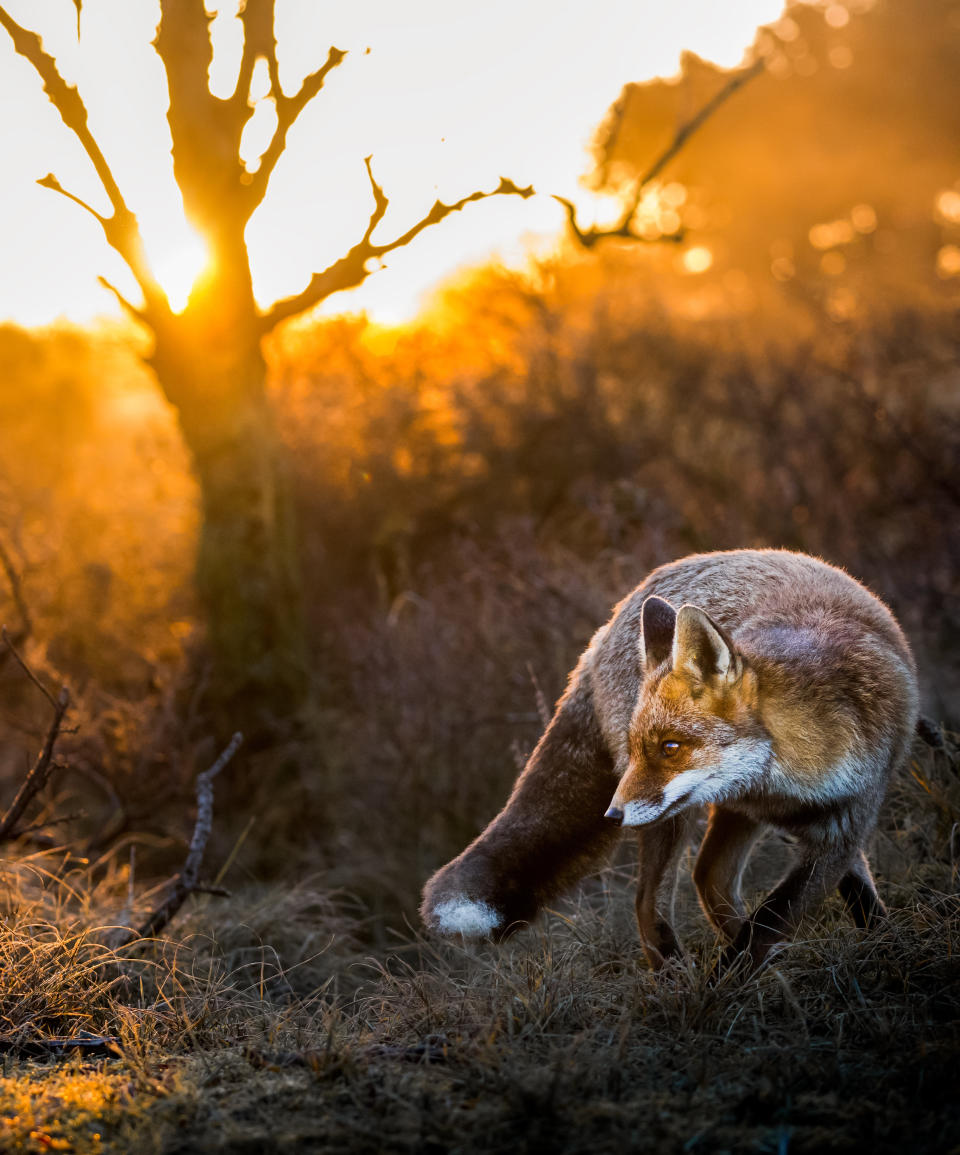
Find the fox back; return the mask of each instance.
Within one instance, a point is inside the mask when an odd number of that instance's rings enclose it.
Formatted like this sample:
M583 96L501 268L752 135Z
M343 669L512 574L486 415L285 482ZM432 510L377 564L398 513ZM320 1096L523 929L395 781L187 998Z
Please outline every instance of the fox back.
M587 649L586 662L599 724L610 746L619 778L640 767L641 772L623 791L636 793L650 821L658 804L639 790L645 780L653 794L660 783L674 802L689 787L698 803L721 801L756 786L756 804L770 822L786 817L790 799L827 813L852 798L875 810L882 797L894 753L903 751L916 725L918 698L914 661L904 635L887 607L851 576L817 559L787 551L743 550L689 557L657 569L617 609L610 623L599 631ZM661 745L670 739L683 741L665 755Z

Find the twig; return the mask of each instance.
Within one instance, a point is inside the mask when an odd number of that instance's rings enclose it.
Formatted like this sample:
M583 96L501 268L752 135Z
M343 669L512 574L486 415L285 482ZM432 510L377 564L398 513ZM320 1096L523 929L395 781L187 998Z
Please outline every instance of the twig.
M247 823L237 839L225 862L221 867L213 881L213 886L218 887L225 877L236 858L242 846L256 822L256 815L251 815L248 819Z
M56 711L58 702L33 672L21 656L9 635L5 625L0 628L0 637L22 670L44 695Z
M408 244L427 228L437 224L453 213L461 211L470 203L499 196L518 196L525 200L535 194L533 186L520 187L507 177L501 177L496 189L488 191L477 190L450 204L436 200L428 212L403 233L388 242L376 243L372 238L373 231L383 218L389 201L373 175L370 156L364 160L374 199L374 206L363 236L347 253L321 272L314 273L306 288L299 294L279 300L261 317L262 332L268 332L281 321L315 306L333 294L361 284L368 275L367 262L378 259Z
M131 843L129 850L128 883L127 890L127 899L118 919L119 926L130 928L135 902L136 843Z
M65 815L47 820L35 823L18 831L16 837L21 838L27 835L32 834L52 826L62 825L79 818L85 817L86 811L74 811Z
M21 629L17 632L16 640L21 641L31 633L31 620L22 591L20 577L4 544L0 540L0 565L3 569L8 581L13 601L21 620ZM6 641L6 632L4 636Z
M683 230L654 238L648 238L633 231L632 224L642 199L643 191L681 151L689 140L717 110L741 88L765 69L765 60L760 56L753 64L731 76L727 83L704 104L693 117L680 126L670 143L635 181L633 191L616 225L602 229L593 227L585 231L578 225L576 206L566 198L554 196L566 211L571 232L582 247L590 249L601 239L618 237L638 242L678 242L684 239ZM619 116L625 115L625 109Z
M108 219L102 214L81 198L65 189L53 173L48 173L44 178L39 178L36 183L40 186L58 193L85 210L97 220L101 227L106 227Z
M147 919L136 933L139 938L155 937L171 921L190 894L200 889L199 874L207 842L212 831L213 815L213 781L234 756L243 740L242 733L236 732L227 746L210 769L198 775L196 782L197 806L197 816L190 845L183 869L174 881L166 899Z
M305 78L297 92L291 96L285 95L280 87L276 58L275 43L270 35L271 50L266 55L270 80L270 93L274 99L277 115L277 124L270 142L261 157L259 167L253 175L249 187L249 201L253 209L264 199L272 173L285 149L288 134L304 109L320 92L328 74L342 63L348 53L331 45L326 60L322 66Z
M101 275L97 279L101 286L111 292L125 311L136 320L148 324L149 318L146 312L132 303L114 284L105 277Z
M70 703L70 693L65 685L54 703L55 713L40 755L21 786L12 804L0 823L0 842L8 841L16 837L15 828L17 823L30 803L45 785L53 766L52 760L55 745L65 713Z

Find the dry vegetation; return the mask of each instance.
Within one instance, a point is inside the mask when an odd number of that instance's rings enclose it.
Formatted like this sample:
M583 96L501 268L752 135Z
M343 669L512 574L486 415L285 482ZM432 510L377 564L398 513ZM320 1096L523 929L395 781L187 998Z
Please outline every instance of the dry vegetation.
M685 883L678 900L691 962L656 980L644 967L631 921L630 852L545 921L499 950L429 944L410 926L421 882L496 811L579 650L615 600L655 564L695 549L764 544L806 549L845 565L894 605L920 658L928 712L955 729L959 668L957 322L952 314L881 315L852 329L832 325L768 345L734 319L692 326L655 309L631 269L611 259L600 275L572 265L542 267L529 279L490 270L444 298L424 324L399 333L347 319L281 333L270 350L274 393L297 478L315 675L313 703L273 748L245 751L218 780L216 829L207 860L234 896L193 898L163 942L110 946L127 899L129 845L137 845L136 917L156 905L151 889L182 862L193 779L217 754L201 714L189 566L196 498L174 427L123 337L0 332L2 541L20 590L0 584L3 615L42 677L68 680L77 703L33 831L3 865L0 940L0 1150L551 1150L948 1151L960 1145L955 1066L960 1053L960 765L950 733L945 752L922 751L888 797L873 854L892 920L876 934L855 932L834 904L760 977L711 989L704 980L714 947ZM46 726L36 692L9 661L0 666L3 782L9 798ZM769 839L750 875L754 893L783 864L784 845ZM81 1060L51 1053L50 1039L115 1039Z
M625 1149L798 1151L951 1151L960 1139L955 1063L960 1049L960 908L957 897L956 823L960 812L957 755L926 753L890 796L874 850L893 915L882 931L867 935L848 926L837 902L758 978L709 988L704 979L714 950L685 879L677 900L691 960L657 979L643 966L631 924L628 865L613 866L561 909L502 949L437 946L408 933L395 934L392 949L369 954L369 917L311 884L246 887L227 903L202 900L171 941L110 951L97 917L122 903L120 890L87 866L64 870L36 859L6 869L1 963L4 1047L9 1053L0 1087L3 1150L358 1150L616 1151ZM39 1036L114 1035L110 1058L25 1060ZM752 889L770 879L785 847L770 839L750 873Z

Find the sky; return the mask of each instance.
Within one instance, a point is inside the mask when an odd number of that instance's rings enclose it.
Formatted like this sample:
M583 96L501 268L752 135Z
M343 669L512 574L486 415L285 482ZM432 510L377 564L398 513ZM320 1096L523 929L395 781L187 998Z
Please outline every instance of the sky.
M493 189L501 174L542 193L529 201L500 197L468 207L394 253L359 289L331 297L323 312L362 311L387 324L412 317L426 293L460 267L492 257L514 263L563 228L563 213L549 193L570 197L592 211L592 198L578 182L589 167L588 144L624 83L676 74L685 48L727 68L740 64L758 25L778 19L785 0L595 0L589 5L558 0L403 0L277 0L277 39L281 80L287 93L324 60L330 44L349 52L290 134L267 197L246 232L255 291L262 306L297 291L362 235L372 207L363 158L372 154L375 174L391 202L375 239L398 235L427 211L435 198L454 200L478 188ZM89 215L35 181L52 171L64 187L109 212L90 163L43 93L39 79L0 29L0 319L31 325L117 316L117 302L96 281L101 273L137 298L132 279ZM187 225L173 178L163 68L152 47L160 6L150 0L84 0L79 42L72 0L4 0L14 19L38 32L86 103L91 124L132 209L137 213L155 271L177 305L205 260L202 243ZM223 96L233 89L241 43L236 0L226 0L214 21L213 90ZM271 121L272 103L262 100L244 143L253 158L262 149Z

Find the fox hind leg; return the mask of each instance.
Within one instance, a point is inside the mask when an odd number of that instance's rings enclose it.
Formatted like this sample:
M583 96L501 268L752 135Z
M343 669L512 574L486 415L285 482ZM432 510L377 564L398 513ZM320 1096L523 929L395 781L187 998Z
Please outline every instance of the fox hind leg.
M664 913L661 892L665 878L668 874L674 877L679 856L684 846L689 829L687 815L679 815L646 827L640 827L637 832L640 866L640 873L636 898L636 915L643 951L652 969L660 969L667 958L682 955L682 950L671 925L672 901L666 904L668 913Z
M878 895L866 855L861 848L854 856L849 868L839 882L838 889L856 925L861 929L872 928L888 914Z
M721 956L720 971L724 970L745 954L753 967L759 967L772 949L793 934L803 914L820 902L852 872L858 870L860 848L853 849L847 844L801 844L800 855L793 867L742 926L733 943ZM863 886L862 873L858 878L858 886Z

